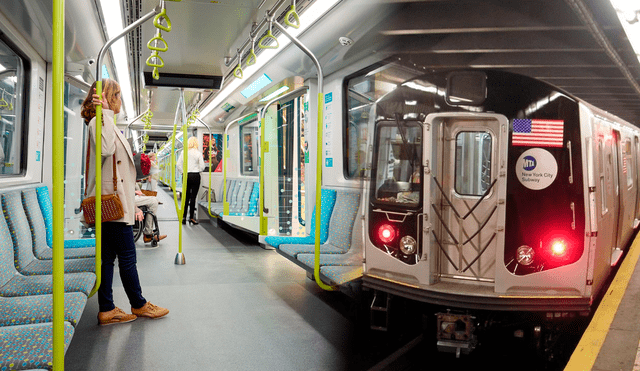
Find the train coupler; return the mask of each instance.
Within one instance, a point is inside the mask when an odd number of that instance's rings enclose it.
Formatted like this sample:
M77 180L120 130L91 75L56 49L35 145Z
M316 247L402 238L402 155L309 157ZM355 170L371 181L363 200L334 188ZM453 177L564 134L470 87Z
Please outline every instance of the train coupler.
M455 353L457 359L462 354L469 354L477 346L477 338L475 334L475 317L468 315L448 313L437 313L437 345L438 351Z

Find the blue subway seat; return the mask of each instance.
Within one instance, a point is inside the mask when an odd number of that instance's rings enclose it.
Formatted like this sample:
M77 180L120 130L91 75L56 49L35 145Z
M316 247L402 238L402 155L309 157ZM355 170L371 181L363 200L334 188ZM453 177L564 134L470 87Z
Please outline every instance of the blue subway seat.
M22 204L21 191L11 191L2 194L2 202L4 214L10 230L13 243L16 268L21 274L28 275L38 275L42 274L47 275L52 273L52 260L40 260L35 257L33 250L33 244L30 227ZM64 264L65 273L84 272L95 272L95 263L94 259L65 259Z
M29 324L53 322L52 303L53 297L51 294L43 295L16 297L0 297L0 327ZM81 293L76 292L74 293L65 293L64 298L64 319L74 326L79 322L87 300L87 296Z
M52 205L47 186L36 187L36 193L45 224L46 232L46 240L49 247L53 247L53 238L52 233L53 229L52 222L53 219L52 214ZM96 243L94 238L89 238L87 239L73 239L65 240L64 245L65 248L80 248L95 247Z
M52 249L47 245L46 238L46 229L44 220L37 197L36 190L32 188L22 190L22 199L24 210L30 226L33 240L33 250L34 254L37 259L48 260L52 260ZM86 248L65 249L64 254L65 259L82 258L95 258L95 247L84 247Z
M321 220L320 227L321 231L320 238L320 243L323 244L327 241L330 218L336 201L336 191L328 189L321 189ZM315 244L315 206L310 223L311 228L309 236L303 237L271 236L265 237L265 242L272 246L277 248L284 244L294 244L299 245L308 244Z
M13 326L0 328L0 370L20 370L43 369L51 370L53 368L52 361L53 354L51 351L53 343L53 325L50 323L37 324ZM71 341L74 330L73 326L69 322L64 322L64 345L65 353Z

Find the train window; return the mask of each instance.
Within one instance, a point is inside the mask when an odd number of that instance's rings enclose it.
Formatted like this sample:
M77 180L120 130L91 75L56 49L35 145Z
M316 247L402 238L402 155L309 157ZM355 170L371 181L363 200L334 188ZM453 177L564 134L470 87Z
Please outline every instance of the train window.
M598 142L598 149L599 157L598 155L599 165L600 188L601 198L601 213L602 215L606 214L607 210L607 196L605 184L606 184L605 177L605 165L606 161L605 160L606 155L605 153L602 138Z
M487 92L486 81L487 78L485 72L475 71L465 71L461 72L452 72L447 78L447 86L446 99L449 104L454 105L480 105L485 101Z
M241 126L240 125L241 148L242 157L241 158L242 163L241 166L241 174L247 176L258 176L258 165L257 161L258 155L257 151L258 125L257 121L252 121L254 122Z
M373 122L373 110L375 101L396 88L398 83L413 78L419 73L394 63L382 65L378 64L349 76L345 80L346 113L344 133L345 140L343 144L345 156L344 165L344 173L347 178L355 178L364 176L366 159L368 135L370 126Z
M22 173L26 164L22 157L22 149L23 143L26 138L26 130L23 130L24 93L26 81L26 73L23 59L8 46L0 40L0 92L0 175L17 175Z
M416 205L420 202L421 164L421 146L422 126L417 122L398 122L391 125L387 124L379 126L377 146L375 153L377 157L376 176L376 200L384 202L402 204L412 204Z
M476 196L482 196L491 184L492 139L490 134L486 132L459 132L456 137L455 189L459 195Z
M627 139L624 144L623 162L623 170L626 174L627 178L627 187L631 188L633 185L633 174L634 166L633 159L631 151L631 143L630 139Z

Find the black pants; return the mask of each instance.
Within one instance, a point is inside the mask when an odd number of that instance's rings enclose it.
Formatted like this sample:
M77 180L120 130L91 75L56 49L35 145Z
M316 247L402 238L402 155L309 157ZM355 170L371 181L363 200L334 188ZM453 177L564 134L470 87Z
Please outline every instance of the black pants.
M187 181L186 196L185 208L183 216L183 220L186 220L187 210L190 210L190 219L195 219L196 205L196 200L201 179L200 177L200 173L192 173L188 173Z

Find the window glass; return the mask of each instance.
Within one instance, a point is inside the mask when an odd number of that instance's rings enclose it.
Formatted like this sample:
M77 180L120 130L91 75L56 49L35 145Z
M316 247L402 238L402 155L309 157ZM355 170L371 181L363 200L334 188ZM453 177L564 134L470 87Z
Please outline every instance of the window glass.
M633 159L631 151L631 141L627 138L623 147L624 154L623 155L623 170L626 174L627 178L627 186L629 187L633 186L633 174L634 166Z
M23 130L23 103L24 89L26 81L26 76L23 59L7 46L7 45L0 41L0 156L0 175L19 175L27 164L22 161L22 150L23 142L26 138L26 130Z
M491 163L492 139L490 134L486 132L459 132L456 137L455 191L461 195L478 196L482 196L491 185Z
M420 202L421 176L421 143L422 127L418 122L409 123L387 124L380 126L377 145L375 152L377 158L376 175L376 200L384 202L402 204L412 204L416 205Z
M605 185L605 166L604 168L606 154L605 153L603 143L601 138L598 142L598 151L599 155L598 157L600 180L601 206L601 212L603 216L607 211L607 197Z
M347 113L345 136L345 175L349 178L362 177L365 169L368 130L374 119L372 110L376 100L393 90L402 82L417 76L416 72L390 62L390 64L367 69L350 78L345 81L346 87Z
M258 146L257 142L258 138L258 124L256 120L252 122L241 126L240 129L242 161L241 168L241 174L247 176L258 176L259 172L257 160L258 158Z

